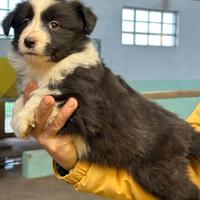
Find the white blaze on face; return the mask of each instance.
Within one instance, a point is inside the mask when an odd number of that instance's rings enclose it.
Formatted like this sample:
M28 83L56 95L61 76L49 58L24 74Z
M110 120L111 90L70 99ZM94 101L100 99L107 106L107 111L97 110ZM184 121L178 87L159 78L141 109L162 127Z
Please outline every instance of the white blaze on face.
M19 39L19 50L21 54L30 52L33 53L40 55L43 55L45 48L48 43L50 43L50 36L48 32L43 25L41 20L41 16L44 11L50 6L56 3L56 1L54 0L29 0L33 8L34 14L34 16L32 20L28 26L23 30ZM36 43L35 47L33 49L29 49L25 47L24 42L25 38L32 38Z

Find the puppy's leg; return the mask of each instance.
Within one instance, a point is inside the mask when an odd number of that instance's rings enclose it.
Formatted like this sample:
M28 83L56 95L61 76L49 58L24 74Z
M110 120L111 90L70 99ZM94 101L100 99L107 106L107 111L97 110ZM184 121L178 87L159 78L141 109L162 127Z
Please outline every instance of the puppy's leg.
M188 164L187 160L184 160L184 157L180 157L182 158L175 159L168 161L159 161L156 163L151 163L149 162L142 165L144 166L139 166L136 172L133 173L133 175L144 188L151 193L158 197L162 200L199 200L199 192L197 188L191 181L188 174Z
M30 99L29 99L24 106L23 101L23 97L20 98L16 103L15 110L14 108L13 116L11 124L14 131L17 137L23 138L27 138L29 137L28 133L30 130L30 129L35 127L37 123L35 117L35 113L44 95L50 95L50 92L46 89L40 90L42 89L39 90L34 92ZM49 121L52 122L54 117L57 115L58 111L59 110L55 107L50 117L49 116Z
M35 112L43 96L33 95L26 103L25 105L20 107L21 109L17 108L19 107L18 105L22 104L23 98L22 100L22 96L16 103L16 105L13 114L11 125L17 137L22 138L26 138L28 137L27 133L29 132L29 129L34 128L35 124Z
M20 125L18 122L19 122L19 118L18 114L22 111L20 110L23 110L24 104L24 100L23 96L20 96L16 101L14 105L13 111L12 113L12 117L11 124L12 128L15 133L15 134L17 137L21 137L18 131L17 130Z

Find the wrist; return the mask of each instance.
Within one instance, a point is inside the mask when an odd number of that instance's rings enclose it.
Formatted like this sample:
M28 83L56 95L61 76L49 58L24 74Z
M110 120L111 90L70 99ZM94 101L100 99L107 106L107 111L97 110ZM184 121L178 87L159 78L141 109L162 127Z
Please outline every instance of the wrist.
M59 150L51 152L49 152L56 162L66 170L70 170L70 169L74 168L75 164L76 165L78 158L77 160L78 156L77 158L77 152L75 146L72 144L68 144L67 148L66 146L64 150L65 151L59 151Z

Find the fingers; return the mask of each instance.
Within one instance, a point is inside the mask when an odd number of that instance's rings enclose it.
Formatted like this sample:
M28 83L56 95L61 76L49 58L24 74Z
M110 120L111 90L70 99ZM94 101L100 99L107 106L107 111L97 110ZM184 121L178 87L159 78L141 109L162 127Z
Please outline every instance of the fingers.
M30 82L32 83L29 83L25 89L24 94L24 102L25 104L28 100L30 96L30 93L37 89L38 88L35 82Z
M53 97L51 96L45 96L42 100L40 104L36 113L36 127L31 130L30 135L35 138L39 140L43 140L43 139L42 135L45 137L52 137L56 135L64 125L69 118L77 108L78 107L78 103L76 99L72 98L70 98L60 111L56 117L52 124L48 125L49 126L44 129L44 128L49 117L55 105L55 101ZM43 141L40 142L43 143Z
M36 121L40 122L38 123L41 127L45 127L43 126L45 125L48 118L51 113L53 108L55 105L55 101L53 97L51 96L45 96L40 103L40 104L37 110L36 115Z
M38 137L41 133L43 129L46 124L46 122L53 109L53 108L55 105L55 101L53 97L51 96L45 96L40 103L36 112L35 121L36 119L36 127L33 129L32 129L31 133L30 133L33 137L38 138Z
M66 122L77 108L78 107L78 103L76 99L74 98L70 98L60 111L59 113L53 122L48 128L47 126L46 132L47 132L53 136L56 135L59 130L63 127Z

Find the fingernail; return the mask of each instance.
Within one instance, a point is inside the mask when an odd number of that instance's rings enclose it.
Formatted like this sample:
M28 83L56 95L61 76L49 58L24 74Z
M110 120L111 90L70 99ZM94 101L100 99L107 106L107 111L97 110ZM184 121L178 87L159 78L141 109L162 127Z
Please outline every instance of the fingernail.
M50 107L51 103L51 102L48 98L44 98L42 102L42 104L45 109Z
M74 99L72 98L71 98L67 101L67 105L70 107L75 107L76 103Z

